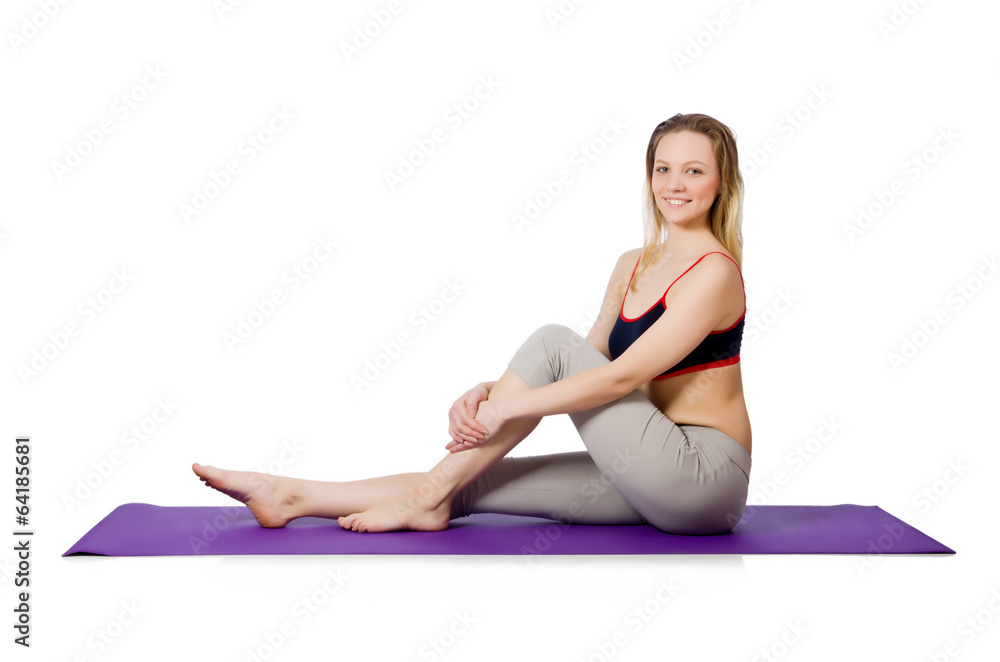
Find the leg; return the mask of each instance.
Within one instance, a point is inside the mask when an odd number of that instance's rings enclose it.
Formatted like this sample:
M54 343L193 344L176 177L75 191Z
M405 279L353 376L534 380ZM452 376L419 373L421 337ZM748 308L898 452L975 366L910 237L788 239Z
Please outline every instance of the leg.
M628 503L614 487L616 477L614 473L600 470L586 450L525 457L505 457L460 493L453 501L451 515L452 519L479 513L497 513L545 518L571 524L607 525L648 524L647 520Z
M191 468L209 486L246 504L262 526L269 528L278 528L299 517L313 516L334 518L373 506L419 483L425 473L408 473L383 476L354 481L336 482L321 481L271 475L257 472L225 470L196 463Z
M551 456L536 458L503 458L536 427L540 419L508 421L490 440L478 447L448 455L428 473L425 481L392 499L360 513L339 519L342 527L360 531L382 531L406 528L425 530L443 530L450 519L478 512L473 508L487 508L492 512L546 516L556 513L564 514L581 506L574 501L577 492L586 492L589 512L580 521L590 523L646 523L645 519L611 486L607 478L610 473L590 458L567 456L554 463ZM559 380L609 361L599 351L565 326L550 324L538 328L517 350L503 376L489 396L501 396L510 389L523 391ZM621 463L613 453L606 465L616 467ZM655 409L640 393L634 393L650 408ZM491 496L485 502L483 495L488 492Z
M398 474L345 482L329 482L277 476L254 472L224 470L195 463L192 469L206 484L246 504L262 526L270 528L284 527L291 520L305 516L339 518L345 527L357 530L390 530L383 527L434 530L448 527L450 505L442 507L438 489L447 483L455 492L479 475L527 436L539 424L540 418L511 421L480 447L448 455L428 472ZM530 388L514 371L508 368L490 391L491 398ZM405 501L404 507L394 507L393 499ZM391 506L392 513L384 512L386 503ZM372 510L381 505L379 513Z
M573 454L524 458L505 458L475 481L457 499L451 515L458 517L476 512L498 512L541 516L581 523L634 524L647 522L668 533L705 534L725 532L739 521L745 508L751 460L743 446L723 432L704 426L674 424L638 390L594 409L569 414L587 449L591 462ZM607 358L572 330L559 324L540 327L509 363L533 389L608 362Z
M287 498L300 507L289 511L295 518L307 514L334 517L345 511L345 505L378 503L359 514L340 518L341 527L372 531L408 528L435 530L446 528L449 519L477 512L502 512L550 517L568 512L580 523L650 523L670 533L713 533L728 530L741 518L747 494L750 457L738 442L720 431L702 426L675 425L638 391L603 406L570 415L586 446L593 466L575 454L499 460L534 429L540 419L511 421L483 446L449 455L426 474L402 474L346 483L279 480L252 493L244 471L232 492L214 476L196 471L210 485L247 503L264 526L283 526L288 512L267 523L276 493L298 492ZM560 325L546 325L538 329L520 348L490 396L503 394L508 389L535 388L609 361L574 331ZM589 503L581 515L578 493Z
M423 530L444 530L452 516L452 504L457 494L508 453L536 428L541 418L509 420L486 442L476 447L456 453L449 453L435 466L411 485L391 498L360 512L339 518L342 527L358 531L376 532L400 529ZM490 392L490 399L514 392L530 390L529 385L509 366Z

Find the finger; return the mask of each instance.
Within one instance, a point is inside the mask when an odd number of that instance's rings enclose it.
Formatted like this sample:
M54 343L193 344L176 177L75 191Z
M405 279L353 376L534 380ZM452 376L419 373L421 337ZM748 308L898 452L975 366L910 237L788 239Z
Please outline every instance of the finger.
M458 422L460 425L469 426L475 422L475 415L477 412L473 411L461 410L460 414L458 417Z
M466 441L469 437L469 433L467 427L461 424L457 423L450 429L452 438L458 441Z
M454 420L449 430L451 437L457 440L474 440L478 433L468 425L460 420Z
M455 446L457 447L453 450L458 451L467 450L478 446L478 444L474 442L464 442Z
M470 426L466 426L460 430L462 435L465 440L474 442L477 441L481 441L483 436L479 431L475 429Z
M454 425L454 432L451 436L455 438L466 439L470 439L476 435L476 431L474 430L466 424L460 421L456 421Z
M457 420L452 423L450 429L451 437L458 439L464 439L469 436L468 426Z
M481 415L481 410L476 412L476 415L463 418L462 423L474 434L484 434L489 431L484 424L478 420L477 416Z

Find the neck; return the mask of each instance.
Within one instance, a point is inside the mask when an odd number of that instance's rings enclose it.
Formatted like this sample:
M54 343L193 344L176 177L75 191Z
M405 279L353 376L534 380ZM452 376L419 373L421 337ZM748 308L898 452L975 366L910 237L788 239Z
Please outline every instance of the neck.
M667 257L675 256L683 258L703 247L707 242L716 239L711 231L707 216L699 223L688 223L680 224L666 222L667 236L662 245L664 253Z

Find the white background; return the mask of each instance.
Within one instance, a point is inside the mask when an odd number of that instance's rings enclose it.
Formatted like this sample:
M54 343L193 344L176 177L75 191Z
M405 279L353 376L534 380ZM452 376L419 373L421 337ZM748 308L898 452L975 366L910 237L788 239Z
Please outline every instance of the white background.
M0 268L2 435L10 468L15 434L32 436L33 648L2 644L20 660L247 659L287 623L292 628L271 659L430 659L428 640L450 644L440 659L762 659L992 659L999 643L1000 577L995 560L997 311L997 217L989 201L997 182L996 4L981 2L587 2L553 22L557 3L404 2L383 28L388 3L246 2L222 13L212 2L57 4L17 0L3 4ZM680 111L712 114L736 132L747 189L743 230L748 317L741 364L754 438L751 504L876 504L958 551L957 556L750 556L432 557L360 556L65 558L59 556L118 504L228 505L190 472L193 461L330 481L430 468L445 452L448 407L469 386L498 377L523 339L544 322L589 330L617 256L643 242L639 198L647 138L656 124ZM567 416L547 418L515 454L577 450L582 446ZM224 339L276 287L286 299L231 352ZM512 221L563 168L573 180L526 228ZM360 392L351 382L402 331L413 341ZM447 138L393 189L385 178L439 127ZM181 212L231 159L241 168L188 223ZM321 237L340 246L295 290L282 274L307 263ZM245 142L267 126L276 109L294 116L250 161ZM449 280L465 289L423 328L410 316L439 297ZM122 437L168 399L176 409L137 445ZM12 622L14 554L3 544L3 623ZM578 150L598 138L608 120L624 129L581 169ZM117 271L129 281L93 318L78 307L104 292ZM296 604L318 592L327 601L306 623L295 615ZM321 593L328 570L348 578L335 595ZM919 345L902 364L889 360L906 338ZM446 119L451 106L477 106L458 126ZM5 526L13 530L11 473L7 470ZM343 49L367 29L376 34L352 56ZM655 600L661 580L679 587L669 602ZM96 471L114 450L123 460L104 477ZM75 322L78 332L58 348L51 339ZM640 630L624 618L638 608L650 616ZM76 167L57 173L73 151L85 153ZM103 651L95 642L101 630L117 634ZM837 431L820 444L815 435L832 421ZM859 207L878 215L861 229ZM123 117L122 94L136 106ZM32 373L36 351L49 357Z

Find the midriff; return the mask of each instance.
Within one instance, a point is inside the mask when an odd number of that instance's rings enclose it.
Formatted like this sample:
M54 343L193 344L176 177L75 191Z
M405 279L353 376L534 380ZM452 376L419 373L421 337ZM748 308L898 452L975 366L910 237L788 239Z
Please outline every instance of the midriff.
M718 367L674 376L661 380L651 380L638 388L668 419L679 425L700 425L715 428L727 434L744 446L748 453L752 454L752 435L748 412L743 394L740 362L729 366Z

